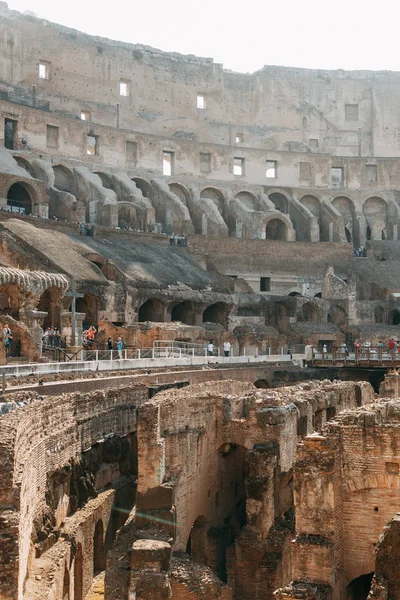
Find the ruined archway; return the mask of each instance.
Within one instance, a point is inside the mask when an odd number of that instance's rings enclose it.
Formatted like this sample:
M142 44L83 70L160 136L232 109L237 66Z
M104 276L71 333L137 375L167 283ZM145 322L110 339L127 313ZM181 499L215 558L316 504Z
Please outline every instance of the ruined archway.
M265 239L270 240L274 240L287 241L287 226L281 219L274 218L269 221L266 226L266 234Z
M257 199L255 195L250 192L246 191L243 191L238 193L234 198L240 200L242 204L251 210L257 210Z
M7 206L11 212L15 212L24 214L28 215L32 214L34 202L33 203L34 193L33 189L29 185L24 182L15 182L9 189L7 193Z
M93 546L93 565L94 575L95 575L105 570L106 564L105 558L104 537L104 530L103 523L101 519L99 519L96 524L94 533Z
M388 315L388 324L391 325L400 325L400 310L398 309L394 309L396 310L392 310Z
M304 322L316 322L318 318L318 312L316 308L309 302L303 304L301 311L300 320Z
M19 287L15 285L2 285L0 288L0 315L8 315L12 317L17 320L19 320L19 313L21 305L21 291Z
M261 389L268 389L271 387L267 380L265 379L258 379L254 384L255 387Z
M170 183L169 186L170 191L178 197L185 206L189 205L188 204L189 197L189 193L187 189L181 184L177 183Z
M171 315L171 322L181 322L188 325L195 325L196 321L196 307L194 302L190 301L185 301L176 305L172 308Z
M206 308L203 312L203 323L209 322L213 323L217 323L225 327L226 323L227 313L227 305L221 302L216 302L218 303L213 304Z
M54 177L55 175L54 187L61 191L68 192L75 195L75 179L72 170L68 168L61 164L53 166Z
M38 311L42 311L48 313L43 322L43 328L45 329L52 326L57 327L60 331L61 325L61 301L62 293L59 288L51 287L46 290L41 296L38 303L37 308Z
M311 213L311 214L319 219L320 215L320 211L321 205L319 200L315 196L309 195L305 195L307 196L303 196L300 200L300 203L308 209Z
M373 572L368 574L362 575L351 581L346 587L346 600L367 600L370 590L373 576Z
M351 242L356 240L355 219L355 213L354 206L352 202L349 198L340 196L332 200L332 204L337 211L342 215L344 224L344 233L345 233L347 242Z
M216 188L210 187L206 187L208 188L203 189L200 194L200 198L204 198L212 200L216 206L221 215L224 215L225 210L225 200L224 196L220 190Z
M387 239L388 211L388 207L386 202L381 197L371 197L366 200L363 206L363 212L366 219L369 230L369 235L368 239L376 240Z
M96 326L98 323L98 298L90 293L85 293L83 298L78 298L76 301L76 312L85 314L85 317L83 323L84 328L94 325Z
M345 310L341 307L337 305L334 305L332 309L332 321L335 325L340 326L347 324L348 316Z
M165 309L164 305L160 300L153 298L154 299L149 299L140 306L138 313L138 321L141 322L149 321L152 322L164 322L164 315Z
M13 156L14 160L18 163L18 165L26 171L28 172L31 177L36 178L36 176L32 165L29 161L24 158L20 156Z
M275 209L287 215L289 211L288 206L288 200L284 194L278 192L274 192L268 195L269 200L271 200L275 207Z
M135 229L137 224L137 213L136 209L134 205L128 206L130 205L124 205L122 206L118 206L118 226L121 229Z
M141 190L143 196L151 200L153 199L153 189L150 183L144 179L136 177L131 179L136 185L137 188Z

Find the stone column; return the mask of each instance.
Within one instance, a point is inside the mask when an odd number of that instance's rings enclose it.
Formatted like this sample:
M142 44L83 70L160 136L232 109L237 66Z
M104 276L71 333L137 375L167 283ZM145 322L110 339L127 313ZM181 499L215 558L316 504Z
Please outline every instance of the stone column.
M61 312L62 335L66 337L67 346L71 344L72 334L72 312L68 311ZM75 339L76 347L79 348L81 347L82 334L83 330L83 322L85 318L85 313L76 313L76 324Z
M35 360L41 355L42 349L43 325L44 320L48 313L44 311L39 311L35 309L21 309L19 314L21 322L25 323L32 333L34 341L34 348L32 353L33 354L29 356L30 360Z

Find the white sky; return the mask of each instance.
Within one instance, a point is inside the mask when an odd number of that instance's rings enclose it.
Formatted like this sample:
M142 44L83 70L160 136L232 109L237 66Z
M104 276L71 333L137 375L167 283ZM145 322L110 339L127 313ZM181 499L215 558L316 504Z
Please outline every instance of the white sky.
M34 12L37 16L95 35L128 42L145 44L164 50L209 57L224 64L225 68L241 72L254 72L266 64L328 69L343 69L400 70L400 0L277 0L57 0L6 0L11 9Z

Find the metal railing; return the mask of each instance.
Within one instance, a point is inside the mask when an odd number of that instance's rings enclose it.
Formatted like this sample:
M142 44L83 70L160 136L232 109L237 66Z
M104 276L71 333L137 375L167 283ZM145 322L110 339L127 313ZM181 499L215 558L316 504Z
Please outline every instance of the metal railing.
M334 348L329 351L322 351L316 348L312 348L312 358L311 362L316 365L337 365L383 367L387 366L400 365L400 349L376 345L378 346L363 346L350 349L343 347Z
M27 95L4 90L0 92L0 100L11 102L17 104L39 109L39 110L50 111L50 103L47 101L39 100L33 95Z

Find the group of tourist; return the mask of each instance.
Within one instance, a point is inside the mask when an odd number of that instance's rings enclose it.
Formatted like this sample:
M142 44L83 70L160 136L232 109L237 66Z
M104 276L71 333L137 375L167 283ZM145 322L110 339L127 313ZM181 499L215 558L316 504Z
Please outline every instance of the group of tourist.
M230 342L226 340L223 344L223 349L224 357L229 357L231 353L231 349L232 347ZM214 356L215 352L215 348L214 344L210 341L207 346L207 352L208 356Z
M42 337L42 346L44 351L50 348L61 348L63 345L63 341L58 328L53 326L46 327L46 329Z
M91 223L79 223L79 234L82 235L93 237L95 228Z
M354 248L353 252L353 256L356 257L366 257L366 250L362 244L359 248Z
M369 339L363 340L356 339L353 345L353 352L358 353L364 351L371 354L376 353L380 350L386 348L389 353L400 353L400 340L395 340L392 336L386 344L381 340L373 345ZM334 343L332 347L332 351L338 354L344 354L348 355L349 351L348 345L344 342L338 345ZM322 346L322 353L324 354L328 353L328 348L326 342Z
M4 325L0 323L0 332L2 332L4 343L5 353L7 357L10 356L11 346L11 345L13 339L12 332L10 328L7 324L4 324Z
M123 347L124 349L124 344L122 338L118 337L115 346L116 344L116 349L118 353L118 358L121 359L123 358L122 353ZM114 345L113 340L110 336L107 342L107 347L110 352L114 349Z
M169 236L169 241L170 245L175 246L186 246L187 244L187 240L186 236L180 235L173 233L173 234Z

